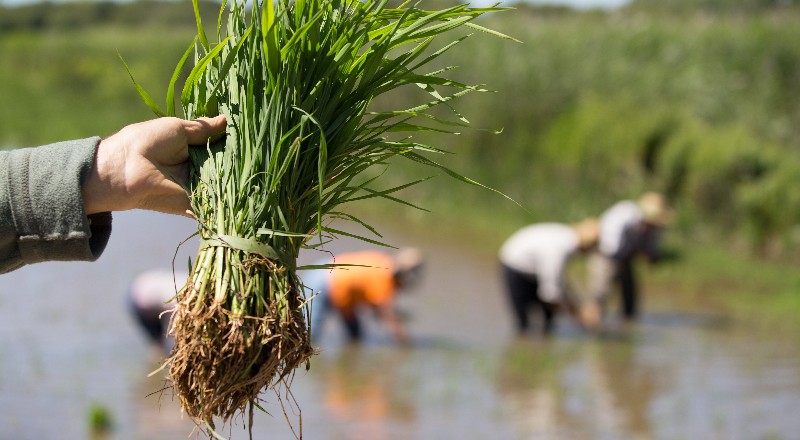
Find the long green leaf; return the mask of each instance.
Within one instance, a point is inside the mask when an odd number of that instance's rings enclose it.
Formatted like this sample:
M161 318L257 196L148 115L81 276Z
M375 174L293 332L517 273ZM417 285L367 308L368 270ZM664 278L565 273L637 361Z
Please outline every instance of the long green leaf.
M160 108L153 99L140 85L135 79L130 69L121 54L117 52L119 57L123 64L128 74L133 82L136 89L139 95L145 103L158 117L162 117L166 115Z
M179 61L174 70L171 78L169 82L166 98L166 116L176 116L175 107L175 86L184 67L186 62L193 51L197 42L197 38L195 37Z
M210 48L210 46L203 27L201 18L201 14L199 8L198 0L192 0L192 4L195 16L198 33L197 37L207 52Z
M230 35L214 47L215 48L202 58L197 63L190 73L186 81L181 95L182 101L185 105L191 101L194 90L200 80L202 79L206 69L211 62L219 56L230 38Z

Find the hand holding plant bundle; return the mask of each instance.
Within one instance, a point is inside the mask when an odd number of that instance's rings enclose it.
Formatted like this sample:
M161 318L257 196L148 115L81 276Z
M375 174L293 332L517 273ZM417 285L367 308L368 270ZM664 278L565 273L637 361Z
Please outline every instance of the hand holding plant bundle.
M187 215L191 213L186 191L179 182L186 182L188 178L188 144L202 143L224 131L226 121L223 115L213 118L201 118L191 121L175 118L161 118L129 125L99 143L95 159L95 165L88 174L82 188L84 207L87 214L134 209L142 209L173 214Z
M226 420L256 403L263 388L280 385L314 353L304 312L306 302L296 274L296 261L301 247L310 247L310 238L350 235L329 226L332 218L361 221L336 209L344 203L373 198L397 200L392 194L419 181L380 191L371 187L375 179L363 179L363 172L397 156L440 169L466 182L476 183L452 172L424 155L443 151L405 138L390 139L393 133L427 131L453 132L437 127L469 125L460 115L452 122L433 115L428 110L467 93L485 90L442 77L451 67L423 72L424 68L467 36L436 48L431 45L438 36L461 27L508 38L471 22L482 14L502 9L494 7L475 9L462 5L432 12L404 5L391 9L385 0L297 0L253 1L250 7L242 0L233 0L227 13L227 28L224 36L221 28L227 5L222 6L217 24L218 43L211 45L204 31L195 0L199 34L178 64L169 87L166 112L162 112L146 92L136 85L144 99L158 115L174 115L174 87L187 59L195 52L195 64L181 92L181 103L187 119L224 114L227 119L226 137L205 147L190 150L190 186L192 209L198 221L201 245L189 279L177 297L178 304L170 327L177 343L168 361L172 385L189 415L212 426L213 416ZM413 108L390 111L369 111L374 98L403 86L418 87L430 94L430 100ZM421 119L437 128L424 126ZM453 91L442 95L440 89Z

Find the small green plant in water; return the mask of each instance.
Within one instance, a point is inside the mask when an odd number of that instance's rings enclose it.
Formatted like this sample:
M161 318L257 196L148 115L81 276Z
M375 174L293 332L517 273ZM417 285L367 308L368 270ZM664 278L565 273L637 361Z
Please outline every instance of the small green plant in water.
M113 428L113 419L110 411L103 405L95 403L90 406L88 413L89 431L90 431L92 438L103 438L109 434L110 434Z

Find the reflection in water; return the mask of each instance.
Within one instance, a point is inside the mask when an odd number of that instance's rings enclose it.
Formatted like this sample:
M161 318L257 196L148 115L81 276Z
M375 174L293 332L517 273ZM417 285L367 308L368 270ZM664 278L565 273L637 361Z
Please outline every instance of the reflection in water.
M498 379L498 385L504 398L504 405L521 438L619 438L644 439L653 437L647 406L657 391L655 370L650 366L636 362L636 345L632 343L595 340L549 341L520 341L508 347Z
M636 341L625 342L621 341L613 343L597 341L599 343L587 344L582 350L587 386L593 396L587 408L590 414L594 413L593 422L606 433L628 433L627 437L635 439L652 437L648 411L649 403L656 394L655 378L657 375L653 366L638 362ZM589 410L593 407L594 411Z
M186 417L181 417L180 405L177 398L169 388L165 388L166 384L166 372L162 371L149 376L150 371L145 371L143 364L142 375L132 383L131 402L133 426L136 438L144 439L171 438L185 438L194 430L194 424ZM147 364L154 370L160 366L156 363Z
M616 354L602 352L603 347L597 344L573 341L566 344L538 340L536 344L518 343L508 347L498 382L505 407L510 419L516 426L520 438L617 438L624 433L626 438L649 438L649 431L644 413L646 409L636 396L626 396L621 400L620 386L632 371L624 362L614 365L605 363ZM637 393L646 393L645 389L637 389Z
M733 329L712 316L702 320L693 314L683 317L673 312L651 321L656 325L644 324L593 339L564 339L518 341L507 347L496 381L506 419L515 426L516 438L577 439L723 438L727 439L776 438L794 438L792 433L800 424L765 408L800 404L800 363L796 345L783 340L766 343L745 328ZM788 345L793 345L791 356L785 356Z
M396 389L400 384L398 380L407 357L404 350L389 349L371 353L363 353L369 349L354 344L344 347L331 358L320 357L313 367L319 371L316 380L321 381L322 399L325 408L333 422L331 426L331 438L353 439L352 433L357 433L358 438L380 440L396 438L392 435L391 427L394 423L413 424L415 416L413 401L408 400L406 394ZM347 426L349 435L337 434L337 426Z
M529 340L517 339L514 343L510 344L503 355L497 381L499 393L503 398L503 407L513 425L521 437L542 438L555 438L562 418L558 413L561 409L564 394L557 383L559 371L551 352L551 339L541 340Z

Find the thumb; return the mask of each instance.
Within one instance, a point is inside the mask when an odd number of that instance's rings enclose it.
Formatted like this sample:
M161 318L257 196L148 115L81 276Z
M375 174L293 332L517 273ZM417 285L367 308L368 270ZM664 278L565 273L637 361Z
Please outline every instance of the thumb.
M227 123L225 115L219 115L213 118L202 117L192 121L186 120L183 123L183 127L187 138L187 142L194 145L205 144L209 138L216 134L224 132Z

